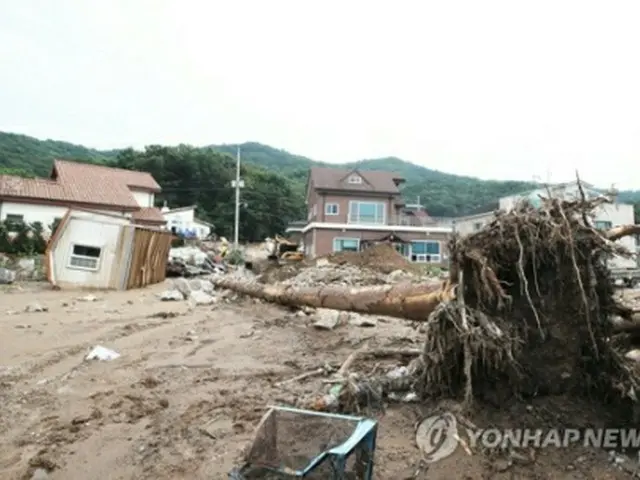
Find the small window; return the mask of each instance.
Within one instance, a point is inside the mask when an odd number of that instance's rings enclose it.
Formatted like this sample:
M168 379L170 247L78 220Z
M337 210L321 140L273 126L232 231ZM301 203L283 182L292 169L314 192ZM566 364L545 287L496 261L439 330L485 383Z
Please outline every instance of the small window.
M15 224L19 224L24 223L24 217L23 215L11 214L7 214L5 220L8 223Z
M356 251L356 252L360 250L360 238L335 238L333 241L333 252L350 251Z
M610 221L595 221L594 224L595 228L601 230L607 230L612 228L612 222Z
M334 216L339 214L339 205L335 203L329 203L325 205L325 214L330 216Z
M482 229L483 223L481 222L477 222L473 224L474 231L480 231L478 230Z
M360 176L356 175L351 175L349 178L348 182L351 184L360 184L362 183L362 179Z
M69 263L69 267L73 268L89 270L93 271L98 270L101 253L101 248L92 246L80 245L73 245Z

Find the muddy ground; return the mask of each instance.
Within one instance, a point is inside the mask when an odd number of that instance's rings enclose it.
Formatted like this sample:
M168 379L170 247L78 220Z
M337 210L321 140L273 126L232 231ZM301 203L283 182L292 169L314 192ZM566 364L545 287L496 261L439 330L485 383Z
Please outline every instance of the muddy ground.
M225 479L268 404L292 404L327 387L317 377L277 387L276 383L326 364L340 365L353 350L362 345L394 347L420 346L420 333L408 322L387 319L370 328L345 325L331 332L312 329L309 319L281 308L249 299L190 309L188 302L160 302L155 295L165 288L159 285L139 291L95 293L96 301L79 301L88 293L52 291L41 285L27 284L20 288L3 289L0 293L0 479L40 478L72 480L101 479ZM477 452L469 456L459 447L453 456L421 469L420 454L415 444L415 424L433 412L434 405L390 405L384 414L380 414L375 479L491 479L630 478L629 464L623 470L611 463L608 452L578 449L560 450L551 448L536 452L532 460L510 465L505 458ZM602 412L574 399L547 398L528 404L484 406L472 418L477 425L502 425L516 427L525 423L547 426L562 421L576 425L603 424ZM116 350L123 356L111 362L82 361L89 349L98 344ZM34 301L49 311L24 312ZM359 366L364 371L374 367L370 364Z

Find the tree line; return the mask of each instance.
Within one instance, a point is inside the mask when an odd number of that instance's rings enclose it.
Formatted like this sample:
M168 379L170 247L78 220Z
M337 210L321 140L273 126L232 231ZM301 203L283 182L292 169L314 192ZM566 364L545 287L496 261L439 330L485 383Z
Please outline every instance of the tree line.
M109 164L115 167L149 172L163 188L155 200L160 207L166 201L170 208L196 204L196 216L215 225L216 235L232 238L234 229L235 203L235 189L231 186L236 174L236 162L234 158L210 148L197 148L184 145L173 147L155 145L146 147L143 151L128 149L122 151ZM288 178L252 165L241 165L241 176L245 187L241 189L239 234L242 241L256 242L278 233L283 234L289 222L304 217L304 200Z

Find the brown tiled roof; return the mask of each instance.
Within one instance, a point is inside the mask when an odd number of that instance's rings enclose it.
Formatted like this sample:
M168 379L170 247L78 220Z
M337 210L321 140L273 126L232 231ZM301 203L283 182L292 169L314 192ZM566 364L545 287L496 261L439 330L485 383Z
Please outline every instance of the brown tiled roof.
M133 212L132 219L135 221L151 222L158 223L166 223L161 211L157 208L153 207L144 207L137 211Z
M310 170L310 179L314 188L319 189L344 190L353 191L371 191L383 193L388 193L399 194L400 192L395 180L400 178L398 174L386 171L362 170L322 167L312 167ZM348 177L352 172L363 178L362 184L352 184L348 183Z
M160 187L149 173L67 161L55 160L51 179L29 179L11 176L0 176L0 197L14 197L65 202L72 202L119 207L134 209L139 207L130 189L139 188L156 192L160 192Z

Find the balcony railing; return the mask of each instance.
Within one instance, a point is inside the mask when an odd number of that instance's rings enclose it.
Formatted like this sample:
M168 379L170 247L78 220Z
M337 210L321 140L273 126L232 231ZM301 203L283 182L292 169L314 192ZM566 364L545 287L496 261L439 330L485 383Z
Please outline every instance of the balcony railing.
M436 218L427 217L427 218L416 217L411 215L392 215L386 219L386 223L376 222L376 218L362 216L360 217L349 217L348 223L355 225L380 225L403 226L412 226L416 227L423 226L436 226L440 225L445 226L450 226L448 221L443 222ZM309 223L306 221L290 222L286 231L296 231L301 230ZM327 217L324 221L332 221L338 223L342 223L336 219L339 217Z
M392 215L385 219L387 222L383 222L378 218L367 216L349 216L348 221L349 224L364 225L380 225L403 226L431 226L437 224L434 220L428 217L426 218L418 217L411 215Z

